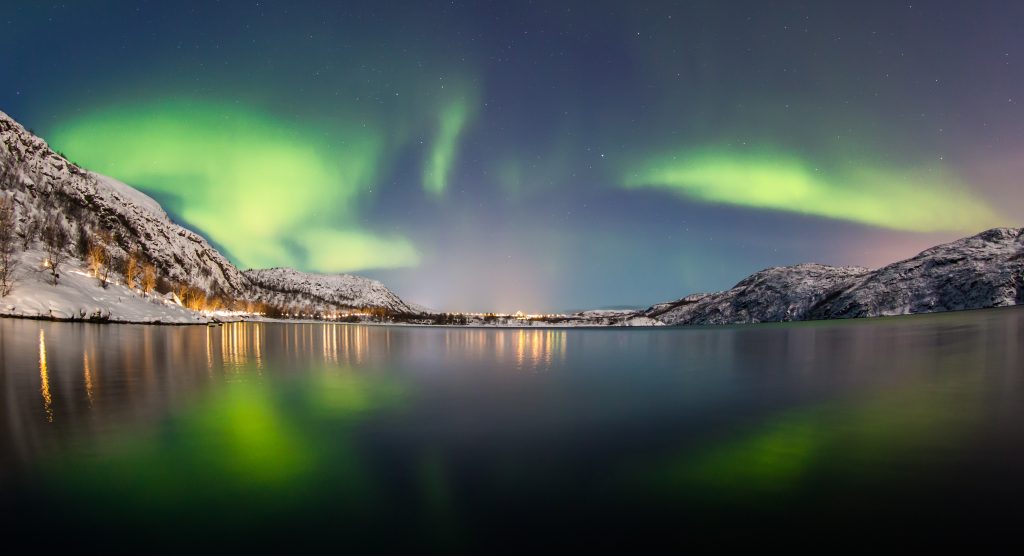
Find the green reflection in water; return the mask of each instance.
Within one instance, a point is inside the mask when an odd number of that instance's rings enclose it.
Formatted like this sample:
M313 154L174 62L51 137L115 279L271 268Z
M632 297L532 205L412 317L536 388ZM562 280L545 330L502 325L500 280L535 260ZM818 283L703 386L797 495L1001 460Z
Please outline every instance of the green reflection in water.
M780 497L797 496L814 476L842 476L847 484L870 483L884 478L882 474L912 471L917 463L938 465L931 457L955 444L963 442L984 417L979 375L969 375L907 385L854 399L814 405L782 412L736 432L716 434L715 440L663 458L652 465L639 464L629 475L631 485L643 484L645 492L655 491L672 499L700 498L726 503L772 505ZM889 464L899 462L899 468Z
M791 489L821 448L821 432L812 421L816 419L810 415L793 414L783 416L738 438L708 447L672 466L668 471L667 481L683 486L708 488L717 490L770 491L783 491Z
M168 514L174 516L239 511L233 518L240 523L268 517L297 508L307 509L329 501L331 505L368 510L378 485L370 465L361 460L359 424L369 418L401 409L408 401L408 387L380 375L356 374L340 371L309 372L300 379L274 381L247 374L245 380L217 384L209 395L156 424L144 425L149 433L129 432L80 453L71 453L45 471L57 492L79 498L83 504L95 504L97 513L142 519Z
M310 472L313 462L308 438L282 411L269 389L260 384L241 383L231 385L215 399L208 401L184 415L176 426L196 440L186 446L176 446L177 437L171 445L160 447L175 449L188 448L187 456L194 457L206 474L217 474L239 485L251 484L266 487L292 483Z
M347 418L353 418L373 413L382 409L403 407L408 403L408 391L406 385L382 376L368 377L326 370L311 376L305 382L306 401L310 409L321 416Z

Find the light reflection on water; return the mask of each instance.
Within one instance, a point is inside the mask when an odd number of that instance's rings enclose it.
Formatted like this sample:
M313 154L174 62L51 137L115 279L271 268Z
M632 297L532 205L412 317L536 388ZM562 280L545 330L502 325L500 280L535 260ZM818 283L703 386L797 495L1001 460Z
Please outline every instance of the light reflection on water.
M42 396L43 406L43 411L46 416L47 422L53 422L52 399L49 382L49 374L46 355L45 337L44 330L39 330L39 363L40 391Z
M258 533L282 539L298 534L314 545L337 530L360 544L482 547L514 525L524 546L532 540L632 542L640 533L650 540L727 542L736 523L762 534L783 534L794 519L839 531L869 514L894 528L969 538L978 526L997 523L1024 489L1017 471L1024 462L1024 357L1024 310L1010 309L873 321L665 330L491 329L380 327L340 324L233 323L218 327L153 327L0 320L0 491L26 521L59 507L59 515L99 536L113 523L129 524L141 536L168 519L186 540Z
M230 323L216 327L164 327L64 324L3 319L4 362L14 368L27 359L22 352L25 334L36 333L39 342L35 364L41 404L31 404L17 392L29 377L3 370L9 403L4 409L10 423L32 423L37 410L46 422L76 422L93 409L113 419L107 424L116 427L123 411L157 414L177 401L178 394L190 395L218 382L256 379L265 367L264 352L272 352L276 371L285 374L310 368L337 368L388 367L395 358L419 365L431 360L422 370L445 366L445 360L456 366L490 365L523 371L542 371L566 360L566 330L545 329L520 330L432 329L373 327L333 323L315 324ZM10 431L13 435L40 434L39 442L47 442L46 434L18 429ZM18 460L30 461L35 454L14 450ZM51 386L50 373L60 373L61 381ZM36 445L34 441L15 446ZM203 365L196 364L201 354ZM70 380L77 373L79 380Z

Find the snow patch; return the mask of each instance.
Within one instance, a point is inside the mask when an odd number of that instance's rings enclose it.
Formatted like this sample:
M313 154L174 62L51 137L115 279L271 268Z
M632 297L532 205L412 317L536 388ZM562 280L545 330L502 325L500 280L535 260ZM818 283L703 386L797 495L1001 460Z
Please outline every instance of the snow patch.
M9 295L0 299L0 315L7 316L64 320L85 320L139 323L196 324L212 322L211 318L183 307L171 297L152 294L145 296L140 291L115 282L109 282L106 288L101 287L98 280L90 275L81 261L75 261L61 269L57 285L52 284L50 272L42 266L46 256L40 251L30 250L21 255L14 287Z

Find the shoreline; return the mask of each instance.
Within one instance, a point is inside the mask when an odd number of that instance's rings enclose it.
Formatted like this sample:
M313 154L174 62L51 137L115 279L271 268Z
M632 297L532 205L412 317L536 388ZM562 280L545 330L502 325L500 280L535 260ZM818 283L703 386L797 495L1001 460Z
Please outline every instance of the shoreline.
M68 323L126 325L185 326L221 326L225 324L242 323L313 324L327 324L361 326L400 327L465 329L509 329L513 330L576 329L726 329L770 325L792 325L822 323L855 323L916 317L951 315L964 313L1003 310L1024 309L1024 304L888 315L805 320L776 321L691 325L625 325L611 324L607 325L593 324L567 325L550 324L534 325L437 324L392 322L343 322L327 320L303 319L245 318L188 322L119 320L108 318L64 318L42 315L23 315L0 313L0 319L13 319Z

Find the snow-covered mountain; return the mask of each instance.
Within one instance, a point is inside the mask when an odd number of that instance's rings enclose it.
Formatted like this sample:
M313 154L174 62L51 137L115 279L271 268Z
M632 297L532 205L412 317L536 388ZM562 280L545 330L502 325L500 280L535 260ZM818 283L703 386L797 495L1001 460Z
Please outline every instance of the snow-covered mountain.
M95 315L111 320L178 322L202 320L198 314L174 314L160 298L129 299L136 293L129 288L115 295L88 280L81 258L82 238L104 233L110 238L109 255L113 261L124 260L133 251L155 267L165 284L179 283L198 288L228 303L259 302L279 313L323 314L356 310L374 310L380 316L402 316L406 321L448 323L452 320L401 299L378 281L351 275L319 275L283 268L240 271L201 236L173 222L156 201L125 184L75 166L4 113L0 112L0 182L4 198L12 200L20 234L30 238L44 222L59 221L71 235L67 251L78 251L79 260L68 269L77 275L61 286L36 287L42 283L38 240L28 239L21 248L23 282L5 299L0 314L62 318ZM531 319L530 324L567 326L748 323L893 315L1005 306L1024 303L1024 229L999 228L924 251L917 256L876 270L811 264L771 268L753 274L726 292L692 295L642 311L593 311ZM490 324L501 319L476 317L457 319L468 324ZM519 326L523 319L511 318L507 322Z
M405 302L377 281L350 275L323 276L303 273L289 269L274 269L242 272L200 235L173 222L155 200L117 180L85 170L70 162L6 114L0 111L0 194L13 200L20 233L39 229L47 220L59 220L67 230L70 240L67 251L78 256L68 270L81 271L84 265L77 238L105 233L110 237L109 256L114 269L131 252L141 253L143 261L153 265L164 284L183 284L198 288L227 302L260 302L281 309L297 307L321 312L337 309L382 309L388 313L417 314L424 312L422 308ZM37 240L29 240L22 249L21 281L1 312L5 314L62 318L62 314L80 314L79 309L64 303L60 311L36 309L53 304L37 297L51 291L57 296L56 286L35 288L35 282L43 281L36 271L39 257L32 253ZM109 316L110 320L145 320L137 311L109 304L106 293L75 290L74 295L64 292L64 298L89 300L81 309L91 314L98 312ZM31 291L39 295L18 297L18 287L23 295ZM164 318L162 313L153 315L153 320ZM88 280L77 285L88 289Z
M289 268L273 268L258 270L248 270L243 273L253 285L252 292L253 300L279 307L311 308L312 312L323 313L340 310L381 308L396 314L419 314L424 311L417 306L408 304L378 281L358 276L346 274L328 275L302 272Z
M138 249L166 280L190 284L206 290L234 297L243 297L249 289L248 281L240 271L198 234L174 223L155 200L119 181L87 171L71 163L50 148L46 142L32 134L4 113L0 111L0 171L13 173L15 179L4 182L15 187L6 193L13 196L19 220L26 224L30 220L51 217L65 219L72 239L82 227L91 232L101 229L111 233L115 241L111 247L113 257L122 258L131 250Z
M931 248L912 258L875 270L856 267L835 267L817 264L808 264L771 268L755 273L725 292L692 295L672 302L655 305L642 314L668 324L730 324L882 316L1010 306L1024 303L1024 228L996 228L974 236Z

